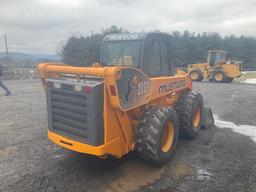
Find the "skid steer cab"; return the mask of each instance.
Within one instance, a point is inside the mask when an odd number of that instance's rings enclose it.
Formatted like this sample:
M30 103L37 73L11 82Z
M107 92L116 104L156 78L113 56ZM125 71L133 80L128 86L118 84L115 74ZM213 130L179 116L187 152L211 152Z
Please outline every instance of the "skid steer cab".
M210 127L213 123L213 119L206 121L205 114L211 114L210 109L204 108L202 95L192 90L192 81L186 74L180 75L175 75L170 52L172 39L170 35L162 33L137 33L135 34L121 34L109 35L104 38L102 45L101 62L88 67L76 67L64 64L39 64L38 69L47 97L48 121L48 138L59 146L75 151L102 157L109 155L120 158L129 152L136 150L141 157L147 162L158 165L166 163L173 157L179 136L190 138L196 138L201 127Z
M188 66L188 72L190 76L193 81L201 81L204 79L208 79L215 82L220 83L230 83L232 82L234 78L238 78L243 74L241 73L242 67L242 62L237 60L226 60L227 54L225 51L219 50L214 50L212 51L208 51L208 56L207 63L202 63L192 64Z

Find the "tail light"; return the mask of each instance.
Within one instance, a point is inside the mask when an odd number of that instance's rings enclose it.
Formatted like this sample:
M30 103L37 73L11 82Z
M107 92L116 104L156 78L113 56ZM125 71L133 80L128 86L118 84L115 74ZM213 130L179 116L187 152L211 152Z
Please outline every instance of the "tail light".
M112 96L116 96L116 90L114 85L110 85L110 91Z
M88 86L84 86L82 90L83 90L84 93L89 94L92 92L92 88Z

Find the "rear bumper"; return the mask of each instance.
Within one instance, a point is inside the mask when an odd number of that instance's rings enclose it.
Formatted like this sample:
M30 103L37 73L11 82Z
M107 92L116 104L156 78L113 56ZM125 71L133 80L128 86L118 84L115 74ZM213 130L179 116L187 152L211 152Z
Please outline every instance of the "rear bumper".
M112 155L119 158L121 157L121 152L120 147L121 143L120 142L120 138L117 138L113 140L107 144L105 144L98 146L94 146L83 143L78 142L67 138L50 131L48 131L48 137L51 141L60 146L67 149L78 152L97 156Z

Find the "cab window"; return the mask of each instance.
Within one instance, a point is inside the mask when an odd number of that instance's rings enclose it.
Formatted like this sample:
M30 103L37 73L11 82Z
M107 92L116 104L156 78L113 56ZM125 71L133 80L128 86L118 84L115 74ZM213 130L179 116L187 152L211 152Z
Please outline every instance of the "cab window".
M142 41L116 41L118 42L112 41L114 42L105 42L103 46L102 55L102 63L105 65L114 65L131 66L138 67L139 65L140 57L140 53Z
M154 75L158 75L161 74L161 63L160 48L159 43L155 41L154 43L153 41L153 44L150 57L151 57L150 60L150 73Z
M161 59L161 74L167 74L169 73L169 69L168 54L168 44L165 42L160 42Z
M165 42L158 41L154 41L152 47L150 57L150 74L155 75L161 75L168 74L169 72L168 52L168 44Z

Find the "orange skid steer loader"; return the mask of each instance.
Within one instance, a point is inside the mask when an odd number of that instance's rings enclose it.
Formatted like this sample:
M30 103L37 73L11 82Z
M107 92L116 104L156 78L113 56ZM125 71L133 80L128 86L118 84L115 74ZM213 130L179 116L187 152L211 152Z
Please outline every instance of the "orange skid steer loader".
M38 69L47 97L48 121L49 125L48 132L48 138L59 146L75 151L102 157L109 155L120 158L129 152L135 150L146 162L157 165L161 165L167 162L173 157L179 136L190 138L196 138L201 127L209 127L214 124L211 110L204 107L202 95L192 90L192 83L190 77L186 75L174 75L174 67L170 57L171 36L163 33L138 33L134 34L121 34L109 35L104 38L102 46L101 62L90 67L76 67L63 64L39 64Z

